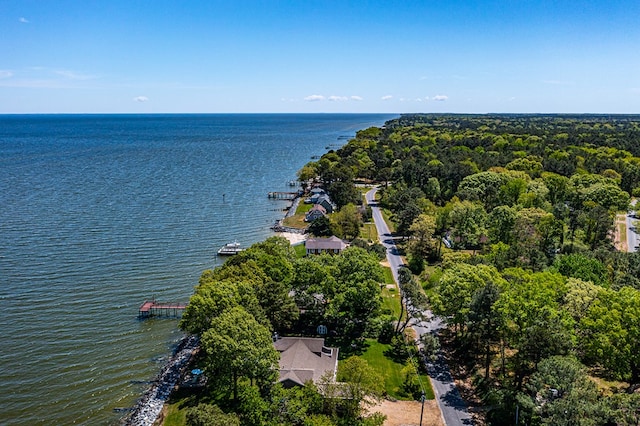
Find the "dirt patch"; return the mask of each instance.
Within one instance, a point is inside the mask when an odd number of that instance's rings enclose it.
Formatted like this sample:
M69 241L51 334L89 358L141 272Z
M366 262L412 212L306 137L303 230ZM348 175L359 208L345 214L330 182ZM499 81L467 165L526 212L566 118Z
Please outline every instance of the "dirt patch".
M383 400L376 405L369 408L368 412L379 412L387 416L384 426L420 426L421 402L415 401L395 401ZM441 412L435 400L427 400L424 404L424 408L422 422L422 426L445 426L442 420Z

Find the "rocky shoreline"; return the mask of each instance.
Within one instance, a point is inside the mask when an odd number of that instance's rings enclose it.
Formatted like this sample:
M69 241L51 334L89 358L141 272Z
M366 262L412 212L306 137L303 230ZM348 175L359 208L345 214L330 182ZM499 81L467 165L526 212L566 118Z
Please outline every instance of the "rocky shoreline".
M195 351L198 348L199 340L196 336L187 336L182 339L175 350L173 355L165 365L154 381L150 388L146 391L127 416L119 423L124 426L152 426L161 412L164 404L170 396L182 374L184 370L189 364Z

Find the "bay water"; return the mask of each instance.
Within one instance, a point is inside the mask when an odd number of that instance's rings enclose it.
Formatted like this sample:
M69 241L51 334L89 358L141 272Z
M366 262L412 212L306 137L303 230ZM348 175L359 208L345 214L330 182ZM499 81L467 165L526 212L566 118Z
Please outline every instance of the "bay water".
M225 243L238 240L244 247L273 235L270 226L283 216L287 202L267 199L269 191L290 191L289 181L311 158L346 142L357 130L381 124L394 116L379 114L196 114L186 115L0 115L0 386L0 424L19 425L116 424L122 415L121 408L132 407L182 335L175 319L137 319L138 308L145 299L155 298L160 301L187 301L202 271L222 264L215 252Z

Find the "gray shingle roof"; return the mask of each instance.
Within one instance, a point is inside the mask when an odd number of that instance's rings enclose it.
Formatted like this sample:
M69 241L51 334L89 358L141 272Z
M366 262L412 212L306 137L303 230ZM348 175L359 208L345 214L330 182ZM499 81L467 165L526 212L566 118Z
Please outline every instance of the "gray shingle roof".
M316 384L324 374L329 371L335 376L337 370L338 352L338 348L328 348L324 346L324 339L320 338L283 337L274 342L274 346L280 353L280 371L279 382L289 381L302 386L308 381L313 380Z

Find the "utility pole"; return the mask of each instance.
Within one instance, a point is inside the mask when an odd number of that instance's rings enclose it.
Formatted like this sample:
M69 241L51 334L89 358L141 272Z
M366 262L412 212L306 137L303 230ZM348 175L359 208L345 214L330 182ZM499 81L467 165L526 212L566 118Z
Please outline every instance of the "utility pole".
M422 426L423 412L424 410L425 394L424 390L422 390L421 399L422 407L421 405L421 410L420 421L419 426Z

